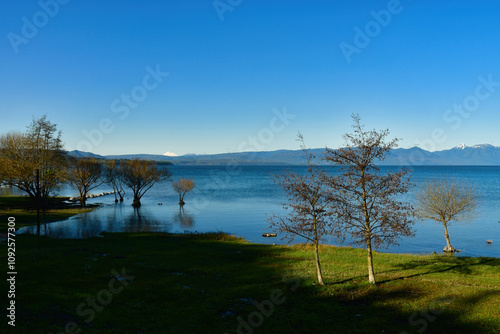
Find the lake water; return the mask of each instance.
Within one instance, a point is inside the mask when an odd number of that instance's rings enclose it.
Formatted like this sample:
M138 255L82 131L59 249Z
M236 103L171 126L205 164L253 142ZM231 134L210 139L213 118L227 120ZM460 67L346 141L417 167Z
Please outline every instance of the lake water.
M262 232L272 232L266 217L273 214L284 214L281 204L285 201L284 193L280 187L273 183L272 174L281 173L285 167L300 172L306 171L305 167L261 166L241 166L236 169L230 169L225 166L171 166L174 179L181 177L194 179L197 188L186 195L183 210L178 207L178 196L172 189L170 183L158 184L148 191L141 200L142 206L135 210L131 205L131 192L127 188L124 202L115 204L113 195L90 199L88 203L103 203L101 207L89 213L78 215L64 221L46 224L42 228L42 233L57 238L85 238L95 236L104 231L113 232L154 231L171 233L221 231L240 236L251 242L283 244L287 242L281 240L279 233L277 238L262 238ZM443 176L449 176L475 184L480 193L480 205L476 219L468 223L452 224L449 228L451 242L454 247L462 251L456 255L465 256L485 256L500 257L500 167L410 167L413 171L412 180L419 186L425 179ZM378 251L400 253L440 253L446 244L442 225L432 221L422 221L415 224L416 235L412 238L401 238L399 246L393 246L387 249L381 247ZM59 195L76 196L77 192L69 187L61 190ZM19 233L36 233L35 227L19 229ZM91 192L98 193L111 190L106 187L101 187ZM398 167L381 167L382 171L395 169ZM413 193L409 193L408 198L413 198ZM490 245L485 240L494 240ZM305 240L296 239L297 243ZM336 244L332 240L328 244Z

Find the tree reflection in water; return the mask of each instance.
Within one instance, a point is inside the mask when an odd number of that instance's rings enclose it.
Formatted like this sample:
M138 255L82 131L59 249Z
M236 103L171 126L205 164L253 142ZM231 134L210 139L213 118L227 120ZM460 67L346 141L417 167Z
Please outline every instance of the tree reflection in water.
M176 213L173 217L173 221L174 221L180 224L180 226L186 228L190 228L194 226L194 217L185 211L184 206L180 205L178 213Z
M167 222L163 223L156 219L152 213L148 211L141 207L136 207L126 220L125 218L123 229L125 233L126 232L169 232L171 229L171 225Z

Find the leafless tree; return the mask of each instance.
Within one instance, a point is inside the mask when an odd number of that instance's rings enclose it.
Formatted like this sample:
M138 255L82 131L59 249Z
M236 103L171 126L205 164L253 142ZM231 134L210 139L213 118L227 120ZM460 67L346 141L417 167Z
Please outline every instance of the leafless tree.
M61 131L57 131L57 125L52 123L48 120L46 114L39 119L33 118L32 122L27 128L26 136L32 157L36 167L40 172L40 186L41 198L46 202L49 196L61 186L66 181L66 152L64 151L61 137L62 135Z
M103 173L105 182L108 185L112 188L115 196L115 202L121 201L122 203L125 192L123 188L123 176L121 170L117 164L115 160L107 160Z
M77 188L80 196L79 199L82 206L86 206L86 202L87 194L92 190L103 184L104 180L102 177L102 164L94 158L73 158L71 161L71 166L68 175L69 182Z
M0 137L0 169L5 183L17 187L28 194L34 203L36 200L37 191L36 184L36 167L35 162L31 160L31 155L26 154L29 150L27 137L23 133L17 132L10 132Z
M160 168L153 162L138 159L126 160L120 165L120 169L123 176L123 181L125 185L131 188L134 196L132 206L137 207L141 206L140 200L145 193L158 182L170 180L171 174L166 167Z
M185 197L186 193L194 189L195 187L195 183L193 179L188 179L180 178L179 181L173 182L172 181L172 186L174 190L178 193L179 197L179 205L183 206L185 204L184 199L184 195Z
M285 171L283 174L274 176L274 181L284 189L288 200L282 207L290 213L284 217L274 215L269 218L270 227L277 231L284 232L286 237L291 243L297 235L313 243L314 247L318 283L324 286L319 254L319 245L323 240L324 236L328 235L331 229L331 214L327 209L333 199L329 195L329 191L324 182L326 175L324 171L313 161L315 159L314 155L310 154L304 143L303 137L299 132L298 139L301 143L301 147L306 157L307 165L307 172L303 174L291 171Z
M331 194L335 201L331 209L341 223L339 232L351 235L354 243L363 244L367 249L369 283L376 284L372 250L381 245L397 244L397 239L401 236L413 236L412 219L414 211L410 203L399 201L395 196L406 194L411 187L409 171L403 169L396 172L388 172L382 173L375 163L384 159L391 149L397 147L397 139L386 142L385 139L389 133L389 130L378 131L374 130L365 131L360 123L359 115L353 115L353 125L354 133L343 135L346 147L335 150L326 149L325 159L329 162L340 167L339 175L330 176L328 182L331 189Z
M475 212L478 206L478 194L475 187L465 182L454 179L438 178L439 179L427 180L418 190L416 196L416 206L418 216L424 219L431 219L443 224L444 228L444 234L447 244L443 251L448 252L456 252L455 248L451 246L448 231L448 227L452 221L461 222L471 221L475 216Z
M61 138L61 132L57 130L56 125L47 120L46 114L38 120L34 118L25 133L15 132L8 133L0 137L0 173L3 177L5 183L17 187L28 194L35 203L39 196L45 203L49 196L54 193L65 180L66 154L63 150L63 146ZM37 170L39 171L39 189L36 180Z

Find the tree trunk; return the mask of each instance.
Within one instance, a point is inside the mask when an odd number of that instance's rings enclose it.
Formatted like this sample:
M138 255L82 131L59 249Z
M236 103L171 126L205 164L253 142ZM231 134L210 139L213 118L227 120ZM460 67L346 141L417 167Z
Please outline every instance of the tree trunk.
M376 284L374 271L373 264L372 249L371 242L371 238L367 238L367 253L368 265L369 283L374 284Z
M86 201L87 191L86 193L85 189L81 188L78 185L79 195L80 193L79 199L80 205L83 207L87 206L86 205Z
M141 206L141 203L139 198L135 197L134 198L132 205L132 206L137 208Z
M443 250L446 252L455 252L455 250L451 245L447 228L447 224L445 222L444 225L444 231L445 237L447 244L447 245Z
M79 195L80 195L78 199L80 203L81 206L84 207L86 203L86 195L83 190L80 190L79 188Z
M373 264L372 249L371 240L371 236L370 217L368 211L367 197L365 187L366 180L365 179L365 173L364 169L361 170L362 188L362 198L363 204L362 202L363 211L365 219L365 237L367 248L368 269L369 281L370 284L376 284L374 271Z
M322 286L324 285L321 268L319 257L318 244L318 242L315 242L315 257L317 270L318 284Z
M35 205L39 202L37 202L38 200L37 195L35 194L30 193L32 192L28 192L28 193L30 197L30 198ZM19 188L19 189L24 190L24 189Z
M40 238L40 193L39 174L39 169L37 169L36 172L36 196L37 216L37 237Z

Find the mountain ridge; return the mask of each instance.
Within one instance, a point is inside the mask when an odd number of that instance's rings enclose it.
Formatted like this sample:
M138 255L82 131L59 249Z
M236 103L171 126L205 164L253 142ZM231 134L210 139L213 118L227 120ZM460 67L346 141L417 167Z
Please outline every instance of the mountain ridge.
M148 154L101 155L74 150L69 152L70 156L81 157L91 157L103 159L131 159L135 158L165 162L170 162L175 165L223 165L230 164L253 165L306 165L306 160L302 150L292 150L283 149L272 151L259 151L228 153L208 154L190 154L179 156L171 156ZM378 161L378 165L420 165L429 166L433 165L500 166L500 147L489 144L481 144L470 146L461 144L450 149L431 152L418 147L406 148L398 148L391 150L387 157L384 161ZM318 163L325 164L320 159L325 152L325 148L315 148L307 150L316 156Z

